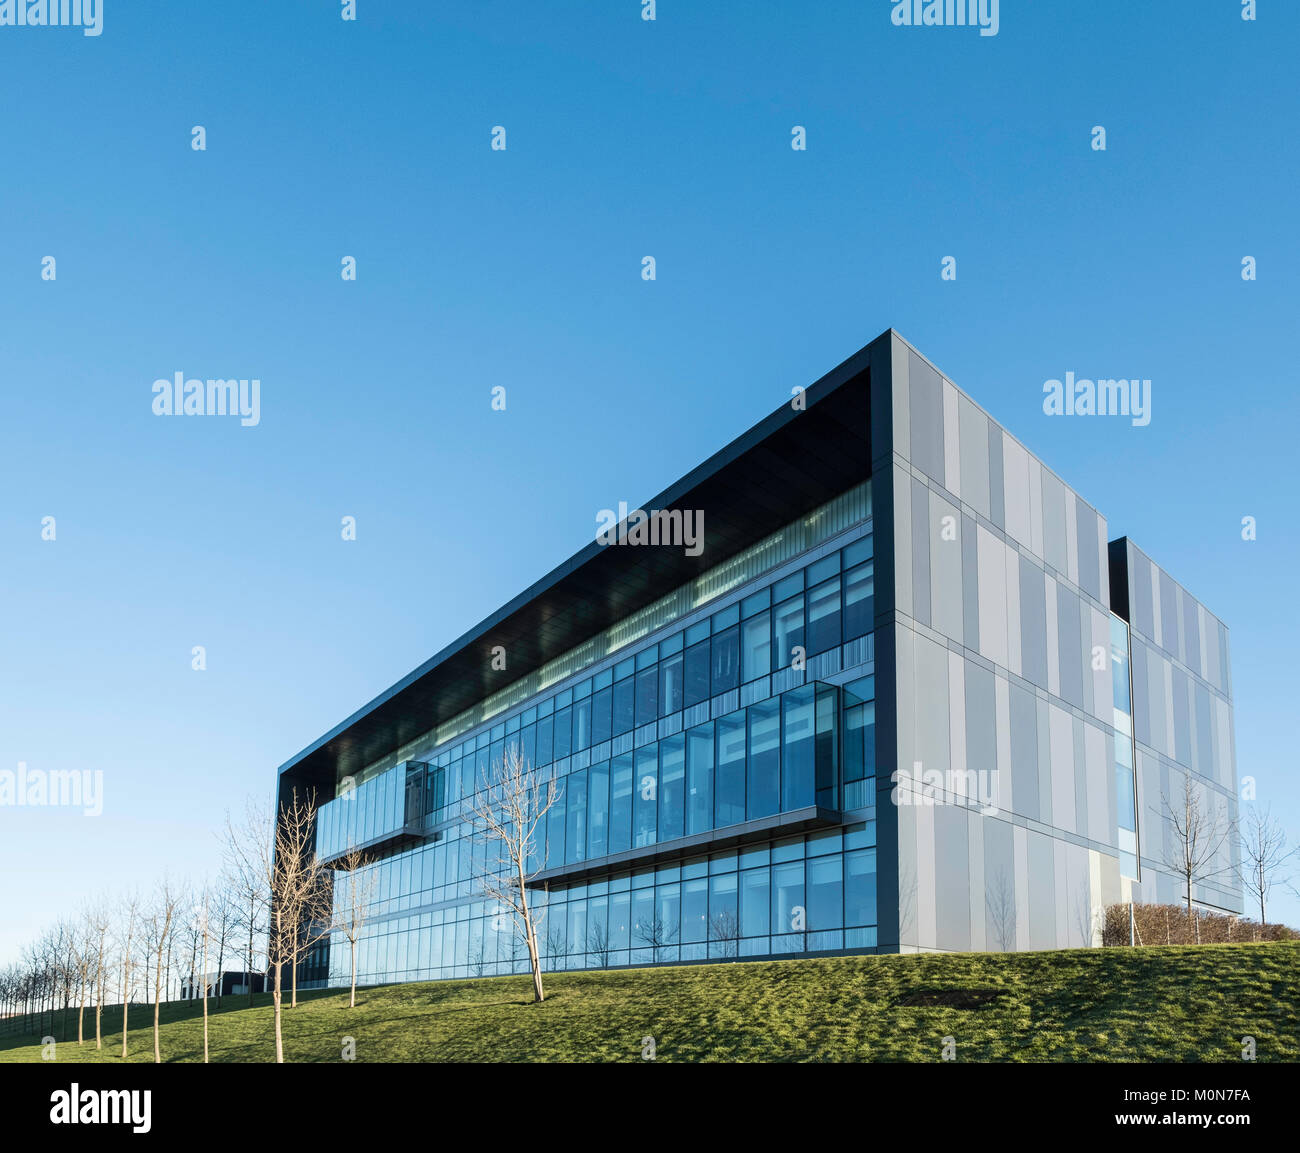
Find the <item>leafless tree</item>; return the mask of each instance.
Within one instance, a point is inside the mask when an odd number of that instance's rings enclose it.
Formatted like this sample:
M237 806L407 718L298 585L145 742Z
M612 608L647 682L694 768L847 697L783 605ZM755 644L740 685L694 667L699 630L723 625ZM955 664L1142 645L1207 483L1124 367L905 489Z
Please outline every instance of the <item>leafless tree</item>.
M1287 835L1267 807L1262 812L1252 804L1246 815L1241 836L1242 882L1253 901L1258 903L1261 925L1266 924L1266 898L1275 885L1286 880L1279 872L1297 852L1296 848L1287 849Z
M244 818L236 825L228 812L226 817L225 874L235 911L234 923L246 935L245 970L248 983L248 1005L253 1005L253 976L257 954L257 942L266 936L268 925L267 918L271 889L267 882L267 855L273 852L275 835L273 813L258 807L251 799L246 802Z
M1009 951L1015 946L1017 913L1014 889L1004 871L1000 869L986 893L986 907L993 927L994 937L1000 951Z
M1098 921L1098 913L1091 904L1089 884L1085 879L1081 879L1073 898L1073 915L1076 929L1079 931L1084 947L1091 947L1095 938Z
M322 867L314 851L316 805L313 797L300 800L295 791L287 805L282 803L270 842L255 847L259 853L259 869L270 897L271 917L267 940L267 955L270 968L274 975L273 996L276 1055L277 1063L283 1063L283 976L286 968L296 968L304 947L303 921L318 914L322 888Z
M145 923L147 940L154 969L153 1003L154 1007L153 1036L155 1063L161 1063L160 1040L160 1007L163 989L164 969L164 960L171 948L172 932L180 899L179 890L165 877L159 884L150 905Z
M660 959L660 951L674 943L678 934L678 927L669 925L657 914L644 921L638 921L634 928L634 937L652 950L652 959L656 961Z
M95 1022L96 1050L102 1049L102 1012L106 997L107 970L106 959L112 925L112 914L107 902L101 899L87 908L86 917L88 945L94 956Z
M544 778L529 764L518 745L511 744L499 760L489 766L472 801L470 819L476 836L488 846L488 858L480 880L481 892L490 901L509 913L514 929L526 944L532 969L535 1002L544 1001L541 958L533 912L529 904L528 885L541 870L537 865L537 830L560 795L554 778Z
M709 940L718 944L720 956L729 959L735 959L738 955L740 932L739 918L734 910L724 909L709 918Z
M1200 792L1191 773L1184 773L1182 790L1171 796L1162 796L1163 815L1172 836L1164 856L1164 864L1183 880L1188 921L1193 921L1192 887L1206 880L1222 870L1212 867L1228 840L1229 831L1212 802L1209 806L1203 805Z
M601 968L608 968L611 952L611 941L607 918L597 917L591 921L586 934L586 951L595 958L597 965Z
M133 964L132 949L134 944L140 913L138 897L133 894L124 899L121 906L119 929L121 944L121 961L122 979L121 986L122 1008L122 1049L121 1056L124 1060L128 1055L128 1023L132 968Z
M343 934L349 942L351 974L349 1008L355 1007L357 978L357 945L363 929L368 920L375 893L375 874L369 867L371 858L362 850L351 845L344 854L334 862L334 891L337 899L332 927Z

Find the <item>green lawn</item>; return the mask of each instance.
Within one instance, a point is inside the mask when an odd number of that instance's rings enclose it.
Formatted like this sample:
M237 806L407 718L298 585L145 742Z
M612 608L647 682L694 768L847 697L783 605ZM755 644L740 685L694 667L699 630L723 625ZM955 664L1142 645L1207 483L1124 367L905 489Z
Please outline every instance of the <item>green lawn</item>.
M355 1038L355 1058L362 1061L641 1061L644 1039L652 1037L659 1061L939 1061L944 1037L953 1037L958 1061L1157 1061L1240 1060L1243 1036L1255 1037L1259 1061L1300 1061L1300 943L1078 950L1036 953L849 957L554 974L547 977L547 1002L534 1005L529 976L383 986L360 991L358 1007L348 1010L346 992L306 994L285 1015L286 1058L295 1061L340 1061L346 1036ZM270 997L260 995L251 1009L245 997L227 998L209 1022L213 1061L270 1061L274 1055ZM171 1062L202 1059L202 1022L190 1004L163 1007L162 1056ZM71 1040L58 1044L59 1061L120 1061L120 1009L105 1010L105 1048L93 1049L93 1017L86 1015L91 1044L78 1048L73 1014ZM151 1006L131 1009L130 1060L152 1060ZM37 1039L0 1032L0 1061L39 1060Z

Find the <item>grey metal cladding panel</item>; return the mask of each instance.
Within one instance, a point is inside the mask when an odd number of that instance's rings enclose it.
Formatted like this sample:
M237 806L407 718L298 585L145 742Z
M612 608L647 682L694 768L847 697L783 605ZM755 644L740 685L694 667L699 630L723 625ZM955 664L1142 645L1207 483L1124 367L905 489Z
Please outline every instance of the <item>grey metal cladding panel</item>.
M1013 841L1013 826L1002 820L986 820L984 824L984 869L985 885L986 941L989 949L1009 949L1015 946L1015 857Z
M1170 576L1158 567L1156 571L1160 584L1161 618L1161 634L1165 651L1176 658L1181 659L1178 643L1178 622L1176 585Z
M929 490L920 482L912 477L911 501L912 587L913 591L912 616L921 623L929 625L931 620L930 607L930 565Z
M1129 559L1129 574L1131 593L1132 628L1144 637L1154 640L1154 612L1151 575L1152 565L1147 557L1130 544Z
M911 463L943 486L945 479L942 385L942 377L920 357L909 349L910 421Z
M959 535L962 517L958 509L936 493L930 493L931 546L930 555L931 597L931 627L955 641L963 642L963 610L964 598L962 566L962 542Z
M988 445L990 500L990 518L995 526L1005 531L1004 465L1003 458L1003 431L994 421L988 420Z
M988 420L972 401L958 393L961 490L962 499L984 516L991 519L990 493Z
M1079 587L1100 602L1104 602L1101 594L1098 514L1080 498L1075 495L1078 544Z
M1172 670L1172 692L1174 739L1174 758L1182 765L1192 767L1189 691L1190 678L1182 669L1175 665Z
M1055 883L1055 856L1053 839L1049 836L1031 831L1028 838L1029 923L1030 948L1049 949L1057 947Z
M1041 470L1042 502L1043 557L1057 572L1069 576L1066 534L1067 528L1065 505L1067 494L1065 486L1049 471L1045 469Z
M966 738L966 769L981 772L995 772L997 767L996 698L995 673L967 659L965 663L965 716ZM1000 788L1000 795L1006 795Z
M1013 682L1010 686L1010 695L1012 792L1015 812L1030 819L1039 819L1037 707L1036 697Z
M1045 584L1045 576L1041 569L1024 555L1019 555L1019 566L1022 660L1021 675L1044 689L1048 689L1048 659Z
M1185 663L1192 671L1201 676L1206 675L1201 663L1201 650L1198 605L1195 599L1181 589L1181 595Z
M976 523L969 515L963 514L961 522L962 526L961 546L962 552L962 592L965 646L973 651L979 652L978 541Z
M1131 704L1135 740L1150 747L1152 742L1151 732L1147 666L1148 662L1148 653L1145 645L1135 636L1131 638L1132 688L1133 698Z
M969 951L971 947L970 905L969 836L968 814L964 808L953 805L937 805L933 810L935 818L935 872L937 947L944 950Z
M1081 649L1080 601L1073 591L1063 584L1058 584L1057 601L1059 637L1060 671L1060 697L1079 708L1084 708L1083 683L1083 657Z
M1231 699L1231 688L1228 649L1228 636L1226 627L1216 619L1215 623L1217 627L1219 638L1218 651L1219 657L1220 679L1218 687Z
M1195 729L1196 735L1193 768L1202 775L1211 775L1215 763L1216 755L1212 733L1211 708L1211 699L1209 691L1203 684L1193 680L1195 708Z

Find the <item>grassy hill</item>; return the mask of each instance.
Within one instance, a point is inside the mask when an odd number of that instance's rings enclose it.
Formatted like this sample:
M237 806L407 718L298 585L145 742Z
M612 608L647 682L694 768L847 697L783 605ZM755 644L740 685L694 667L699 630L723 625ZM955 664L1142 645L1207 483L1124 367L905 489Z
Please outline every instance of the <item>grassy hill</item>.
M638 1061L648 1037L653 1037L658 1061L939 1061L944 1037L952 1036L963 1061L1169 1061L1240 1060L1243 1036L1255 1037L1258 1061L1300 1061L1300 941L1252 945L1075 950L1037 953L850 957L551 974L546 1003L534 1005L528 976L384 986L359 991L359 1006L348 1010L346 991L300 995L300 1005L285 1012L286 1059L296 1061L339 1061L346 1037L354 1037L358 1061ZM227 998L209 1021L213 1061L268 1062L274 1055L270 997L262 995L250 1009L245 997ZM164 1061L202 1060L202 1022L194 1004L174 1003L163 1007L162 1049ZM91 1043L79 1049L73 1011L71 1040L58 1044L59 1061L120 1062L120 1008L105 1010L104 1049L93 1049L93 1014L86 1014ZM0 1022L0 1062L40 1060L39 1038L13 1036L14 1022ZM152 1060L152 1006L131 1008L130 1061ZM61 1035L62 1014L56 1012L55 1035Z

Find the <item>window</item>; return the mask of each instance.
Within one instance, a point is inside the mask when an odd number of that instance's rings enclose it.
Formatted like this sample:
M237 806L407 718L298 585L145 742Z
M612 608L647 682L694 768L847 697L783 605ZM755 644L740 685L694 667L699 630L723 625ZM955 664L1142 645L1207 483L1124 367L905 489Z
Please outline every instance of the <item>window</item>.
M765 610L746 620L742 627L742 642L741 649L742 679L745 683L769 674L771 669L770 612Z
M609 852L609 835L610 775L608 762L601 762L592 766L589 773L588 838L588 856L592 858L603 856Z
M612 730L615 737L632 730L634 722L635 688L634 679L630 676L613 686L613 717Z
M662 841L684 836L684 782L685 776L684 735L678 734L660 742L659 787L660 810L657 840Z
M874 849L863 849L844 853L845 879L845 926L876 925L876 866Z
M685 653L684 692L684 705L689 707L708 699L710 692L710 641L706 639L687 649Z
M573 735L573 747L576 752L589 748L592 743L592 703L589 696L575 703L573 715L574 730Z
M807 928L813 932L843 928L842 879L842 859L837 854L810 859L807 864Z
M658 667L652 666L637 672L636 677L636 725L639 726L656 721L659 715L658 706Z
M780 698L772 698L748 709L749 745L746 815L749 820L773 815L778 810L780 762Z
M709 918L709 886L707 877L684 881L682 885L682 939L684 943L694 943L708 940Z
M612 733L612 688L606 688L597 692L592 699L591 738L591 744L597 745L611 739Z
M826 651L841 644L840 596L840 580L837 576L810 589L808 596L808 654L815 655Z
M774 642L774 661L777 668L790 668L794 659L794 648L804 646L803 594L778 604L774 612L773 620Z
M658 792L658 761L657 746L653 744L635 750L636 777L633 795L633 830L635 847L649 846L655 842Z
M683 706L683 658L680 653L662 661L659 667L660 678L659 691L660 716L667 716L681 710Z
M624 753L611 761L611 800L609 853L625 852L631 847L633 776L633 758L631 753Z
M586 857L587 811L587 770L582 770L569 774L566 791L568 795L566 849L565 861L570 864L583 861Z
M781 697L783 716L783 745L781 761L781 811L788 811L814 805L815 753L815 686L809 685L785 694Z
M745 715L743 711L725 716L716 722L717 738L716 776L715 780L716 798L716 828L745 821L745 748L746 744Z
M843 575L844 591L844 641L852 640L871 632L874 610L874 561L869 561L849 570Z
M566 708L555 713L554 758L560 760L569 756L573 752L572 739L572 708Z
M686 736L686 833L693 834L706 831L712 827L713 798L714 725L708 724L689 730Z
M762 867L745 871L740 874L740 912L741 934L745 937L766 936L770 931L770 891L769 868Z

